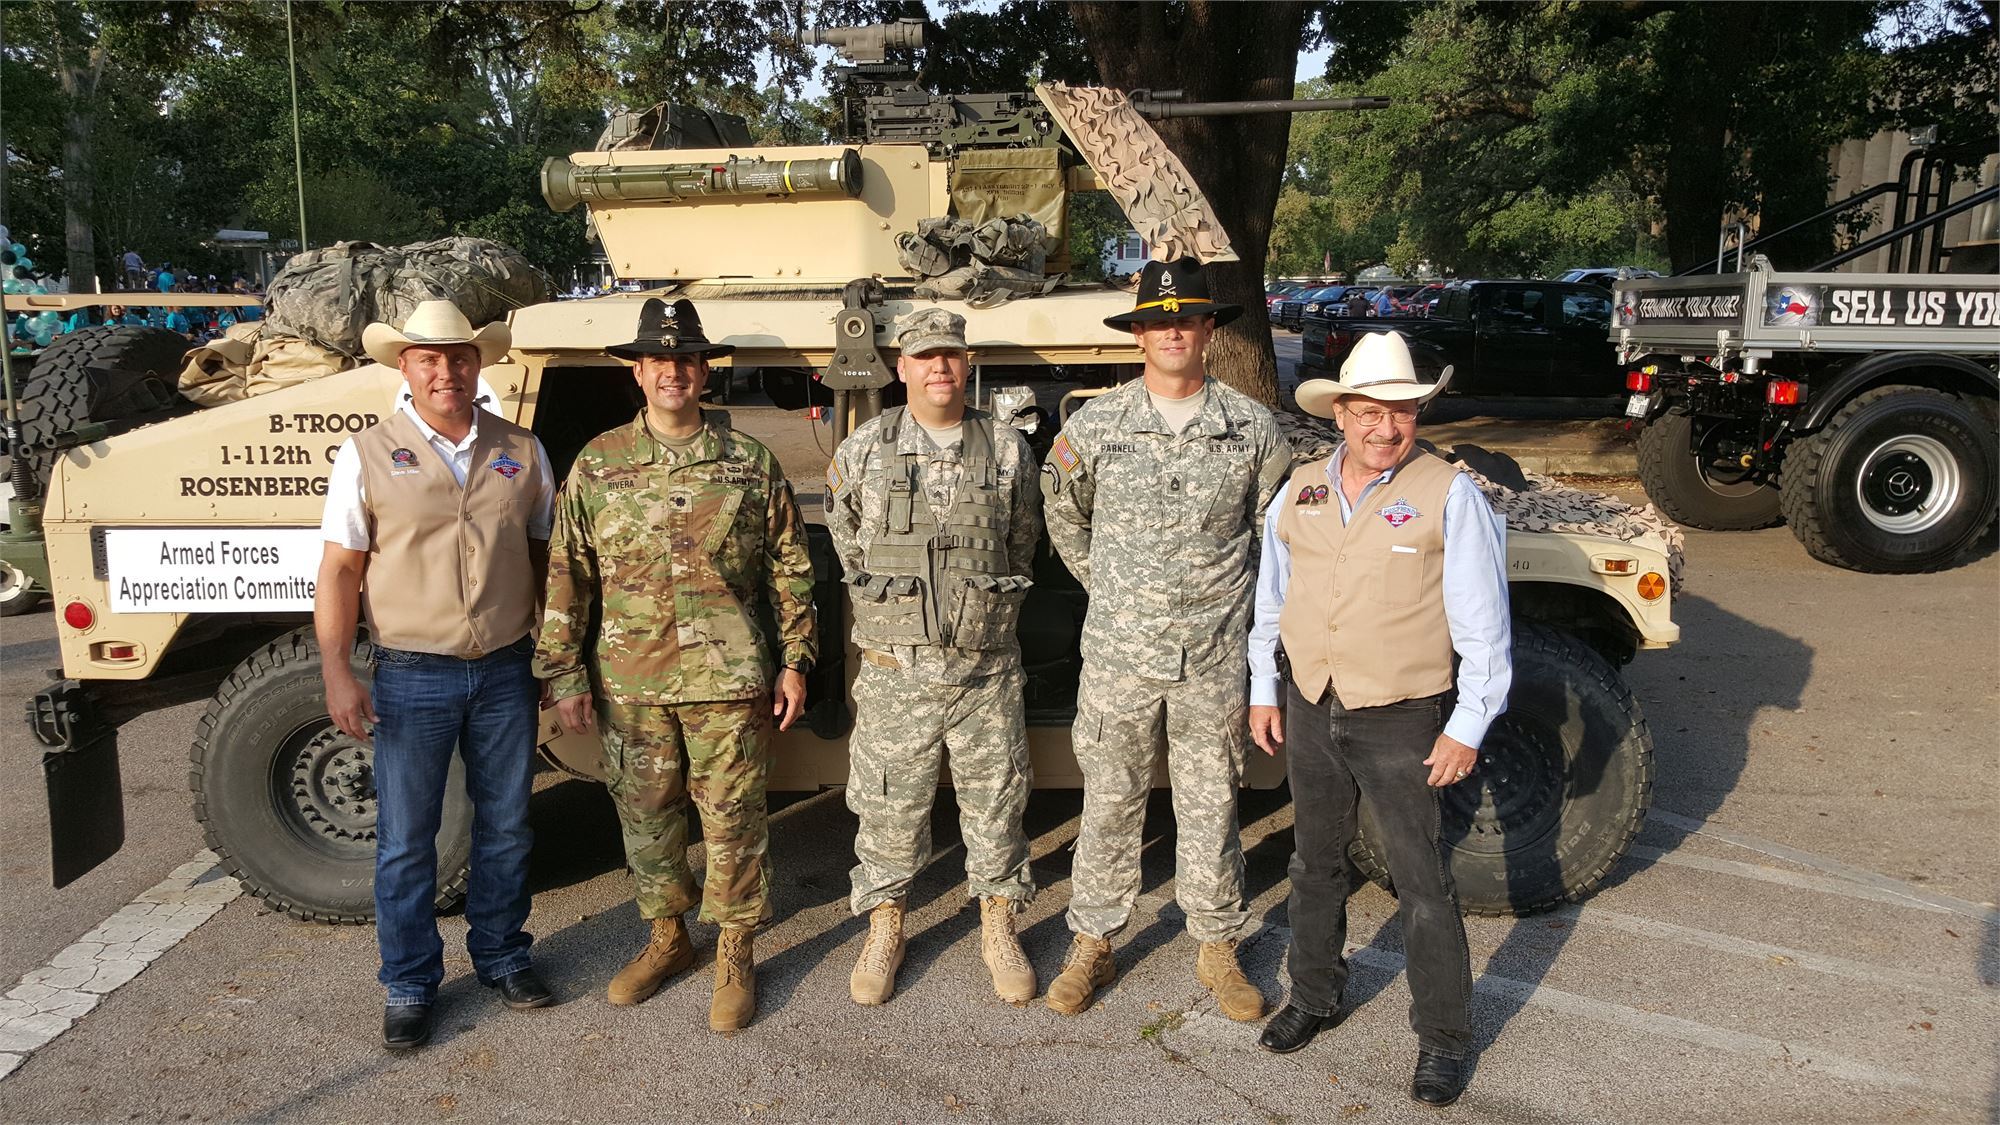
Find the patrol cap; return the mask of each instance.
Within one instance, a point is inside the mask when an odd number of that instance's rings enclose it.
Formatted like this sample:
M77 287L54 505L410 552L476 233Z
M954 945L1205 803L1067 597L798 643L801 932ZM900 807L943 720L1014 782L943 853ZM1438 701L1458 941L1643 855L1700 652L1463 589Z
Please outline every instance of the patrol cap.
M944 349L969 351L965 336L965 318L942 308L931 307L914 311L898 325L896 344L902 354L913 355Z

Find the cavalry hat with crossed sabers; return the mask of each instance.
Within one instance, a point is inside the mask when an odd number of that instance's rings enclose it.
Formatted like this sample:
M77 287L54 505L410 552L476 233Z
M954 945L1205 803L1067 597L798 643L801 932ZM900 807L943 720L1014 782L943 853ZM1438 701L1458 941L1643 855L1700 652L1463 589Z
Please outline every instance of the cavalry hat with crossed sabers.
M1104 323L1111 328L1131 328L1149 322L1202 315L1214 316L1217 326L1228 323L1242 313L1240 306L1216 303L1212 300L1204 266L1194 257L1186 256L1171 262L1150 262L1143 268L1137 292L1137 304L1132 311L1105 318Z
M635 339L629 343L605 347L605 353L633 362L646 355L697 355L705 358L728 355L735 350L733 345L712 343L706 336L694 303L686 298L677 299L670 304L658 298L648 298L641 307Z

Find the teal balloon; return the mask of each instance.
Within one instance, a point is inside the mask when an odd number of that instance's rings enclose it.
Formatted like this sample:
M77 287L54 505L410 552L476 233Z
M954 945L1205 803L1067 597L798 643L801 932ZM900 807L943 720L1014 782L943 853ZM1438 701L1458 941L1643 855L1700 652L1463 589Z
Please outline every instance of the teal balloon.
M0 290L7 294L15 294L23 291L26 287L23 283L10 277L0 284Z
M19 259L25 255L25 245L18 243L12 243L9 247L16 258Z

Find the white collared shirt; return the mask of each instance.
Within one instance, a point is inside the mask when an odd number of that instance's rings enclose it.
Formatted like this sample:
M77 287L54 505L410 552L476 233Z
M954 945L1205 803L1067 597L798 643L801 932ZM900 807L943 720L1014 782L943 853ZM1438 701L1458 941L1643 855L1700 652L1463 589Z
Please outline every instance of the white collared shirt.
M323 540L351 550L366 551L372 547L360 458L350 437L340 446L329 476L321 527ZM448 465L462 488L471 467L473 445L476 441L481 410L475 409L472 425L463 441L454 444L431 428L416 411L407 390L399 394L397 409L413 422L434 452ZM539 485L527 529L530 538L548 540L552 531L555 488L547 452L537 437L539 460Z

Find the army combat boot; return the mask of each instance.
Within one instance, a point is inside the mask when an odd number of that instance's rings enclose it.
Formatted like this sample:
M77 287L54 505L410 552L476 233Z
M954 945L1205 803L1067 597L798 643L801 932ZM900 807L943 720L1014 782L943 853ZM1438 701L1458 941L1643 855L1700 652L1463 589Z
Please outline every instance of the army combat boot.
M1051 985L1046 996L1046 1003L1049 1008L1063 1015L1079 1015L1090 1006L1096 990L1107 985L1114 979L1115 970L1110 941L1078 932L1074 939L1061 972Z
M899 899L880 903L869 914L869 932L850 978L851 999L858 1004L877 1005L884 1003L893 995L896 973L903 959L905 948L903 929L905 914L904 902Z
M710 1029L719 1032L740 1030L751 1022L755 1011L755 987L753 961L753 928L724 927L720 932L716 956L716 975L710 1013Z
M635 1005L652 996L667 978L692 966L694 953L683 919L675 915L652 920L651 938L647 946L611 980L607 989L607 1002L619 1006Z
M982 920L982 953L998 997L1011 1003L1025 1003L1033 999L1037 985L1033 968L1022 949L1014 925L1015 903L1006 897L988 896L980 900Z
M1265 1001L1260 991L1248 981L1242 971L1236 955L1237 940L1201 942L1196 968L1197 980L1214 994L1224 1015L1234 1021L1251 1021L1261 1018L1265 1011Z

